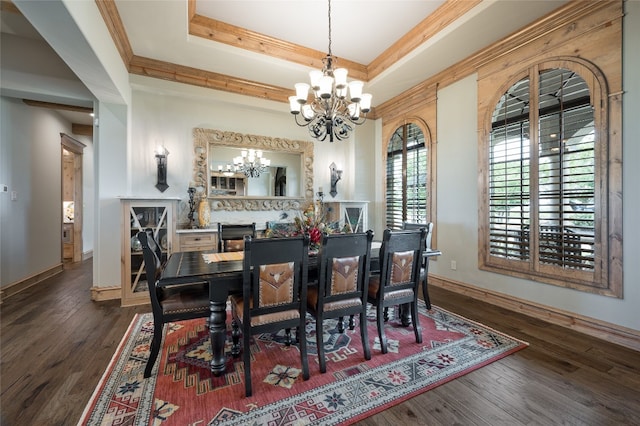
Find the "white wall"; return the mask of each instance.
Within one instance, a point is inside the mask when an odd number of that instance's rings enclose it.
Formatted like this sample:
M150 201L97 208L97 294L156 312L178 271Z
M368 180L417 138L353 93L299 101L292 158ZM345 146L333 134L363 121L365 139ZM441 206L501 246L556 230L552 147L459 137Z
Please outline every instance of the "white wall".
M0 210L1 214L0 227L0 285L4 286L38 273L43 272L61 263L61 229L62 219L61 196L61 132L71 134L71 124L51 110L27 106L21 100L2 96L0 100L1 128L1 159L0 183L8 185L8 192L0 192ZM17 195L16 201L11 201L11 194L14 190Z
M198 127L299 140L312 141L314 145L314 192L321 186L327 194L330 187L329 165L333 162L345 171L343 179L339 182L337 199L351 199L356 183L355 173L354 144L372 145L373 141L367 125L358 128L350 142L318 142L311 139L306 129L296 126L286 104L258 100L246 97L136 76L131 76L134 87L132 98L132 117L130 154L132 167L130 179L131 185L130 193L120 195L138 197L177 197L181 199L180 208L182 215L186 209L187 189L192 178L193 162L193 129ZM264 228L266 221L279 219L281 211L257 212L234 212L212 211L211 222L256 222L259 228ZM170 151L168 158L168 188L163 194L155 188L157 167L154 152L160 142ZM359 188L360 194L366 194L368 184Z
M636 218L640 207L640 192L636 183L640 174L637 165L640 158L640 131L636 114L640 109L640 81L637 76L640 68L640 51L632 40L640 40L640 2L626 2L627 10L624 26L624 68L623 167L624 227L623 231L624 287L624 298L620 299L581 292L574 290L478 270L478 205L477 178L478 174L477 151L477 84L475 74L438 91L438 130L437 221L438 233L437 248L443 251L441 258L431 264L431 270L434 274L558 309L575 313L640 331L640 316L637 312L640 301L640 256L640 225ZM457 263L457 270L450 270L450 264L454 259Z

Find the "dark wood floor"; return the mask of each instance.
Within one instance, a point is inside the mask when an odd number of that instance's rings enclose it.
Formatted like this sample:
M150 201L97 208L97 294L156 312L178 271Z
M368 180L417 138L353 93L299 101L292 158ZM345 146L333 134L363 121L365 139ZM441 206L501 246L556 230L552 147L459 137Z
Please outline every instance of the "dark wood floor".
M362 425L640 425L640 353L437 288L432 287L430 295L437 305L529 342L530 347L360 422ZM67 266L63 273L6 300L0 308L1 338L1 369L0 422L1 426L20 425L75 425L124 333L135 313L149 311L149 307L120 308L119 301L92 302L89 295L92 282L91 261Z

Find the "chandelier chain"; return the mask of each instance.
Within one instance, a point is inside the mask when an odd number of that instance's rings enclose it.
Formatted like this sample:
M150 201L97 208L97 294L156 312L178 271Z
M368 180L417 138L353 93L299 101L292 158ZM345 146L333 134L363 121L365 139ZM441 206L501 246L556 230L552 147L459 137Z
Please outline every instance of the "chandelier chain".
M290 111L294 116L296 124L302 127L307 127L311 136L316 139L322 141L329 137L329 143L335 140L345 140L350 136L354 125L364 124L367 114L371 108L371 94L362 93L363 82L358 80L347 82L347 68L333 68L336 60L333 56L332 49L332 43L331 0L328 0L328 55L322 60L324 67L320 70L314 70L309 73L311 84L299 83L295 85L297 95L289 97ZM312 89L312 100L308 99L309 89Z
M328 56L331 57L332 55L331 44L332 40L331 35L332 30L331 27L331 0L328 0L328 51Z

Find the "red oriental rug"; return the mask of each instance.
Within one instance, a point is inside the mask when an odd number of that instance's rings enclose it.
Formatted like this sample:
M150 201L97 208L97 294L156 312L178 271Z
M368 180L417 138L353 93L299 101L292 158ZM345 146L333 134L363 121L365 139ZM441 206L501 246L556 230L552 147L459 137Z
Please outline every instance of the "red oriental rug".
M375 324L375 310L369 313L369 339L372 344L372 360L364 361L358 328L339 334L335 321L326 321L324 328L328 372L320 374L316 353L314 320L310 318L307 325L307 335L311 378L305 382L302 378L298 348L294 345L287 347L282 342L283 336L269 334L254 336L251 348L253 397L244 398L244 374L242 360L228 357L225 376L216 377L209 373L210 346L208 330L205 319L172 323L166 327L162 349L150 379L143 379L143 373L153 332L152 314L138 315L133 321L83 413L78 425L318 425L351 424L497 360L525 347L526 343L437 307L427 312L421 302L421 325L423 329L423 344L416 343L412 327L403 327L398 320L392 319L385 325L390 352L381 355Z

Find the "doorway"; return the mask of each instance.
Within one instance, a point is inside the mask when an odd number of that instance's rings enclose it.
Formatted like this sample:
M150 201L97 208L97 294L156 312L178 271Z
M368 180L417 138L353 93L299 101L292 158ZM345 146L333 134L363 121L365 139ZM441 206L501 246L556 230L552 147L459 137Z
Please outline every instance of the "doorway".
M62 214L62 262L78 262L82 260L83 247L82 242L83 204L82 189L82 175L83 149L87 146L79 141L61 132L62 166L62 198L61 202Z

